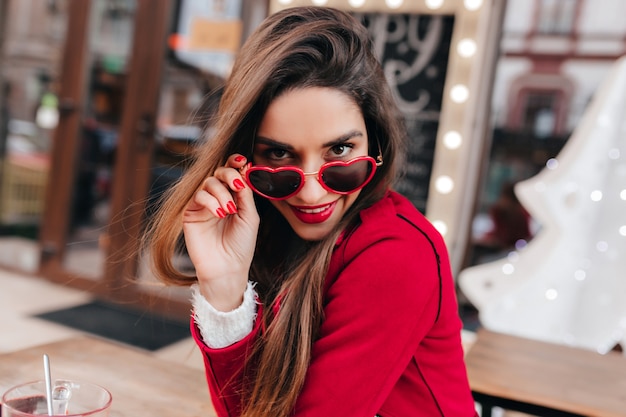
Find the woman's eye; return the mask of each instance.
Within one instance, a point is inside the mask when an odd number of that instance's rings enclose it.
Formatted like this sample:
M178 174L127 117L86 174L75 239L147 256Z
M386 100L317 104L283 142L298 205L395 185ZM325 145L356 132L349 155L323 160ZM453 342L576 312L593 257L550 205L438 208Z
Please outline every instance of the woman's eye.
M339 144L341 145L336 145L331 148L330 152L333 157L344 157L348 156L353 147L352 145L348 144Z
M272 160L278 160L278 161L286 159L290 157L290 153L283 149L276 148L272 149L268 149L264 152L264 156L269 159Z

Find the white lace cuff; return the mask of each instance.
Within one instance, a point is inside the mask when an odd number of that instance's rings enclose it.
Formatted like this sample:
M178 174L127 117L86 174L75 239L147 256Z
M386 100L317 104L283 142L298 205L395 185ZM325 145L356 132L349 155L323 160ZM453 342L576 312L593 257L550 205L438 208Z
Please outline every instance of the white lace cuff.
M200 331L204 342L211 348L222 348L240 341L252 331L256 317L257 308L256 304L257 294L254 288L254 283L248 282L244 295L242 304L234 310L227 312L222 312L217 310L202 296L197 285L192 286L192 301L194 319Z

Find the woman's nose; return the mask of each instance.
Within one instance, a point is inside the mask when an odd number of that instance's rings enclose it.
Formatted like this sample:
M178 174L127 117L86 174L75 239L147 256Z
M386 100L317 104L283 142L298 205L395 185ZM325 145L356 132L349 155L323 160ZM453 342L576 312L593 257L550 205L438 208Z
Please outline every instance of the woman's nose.
M305 203L312 204L316 203L329 192L322 186L323 185L319 182L317 172L312 174L305 174L305 180L304 185L298 193L297 196L301 201Z

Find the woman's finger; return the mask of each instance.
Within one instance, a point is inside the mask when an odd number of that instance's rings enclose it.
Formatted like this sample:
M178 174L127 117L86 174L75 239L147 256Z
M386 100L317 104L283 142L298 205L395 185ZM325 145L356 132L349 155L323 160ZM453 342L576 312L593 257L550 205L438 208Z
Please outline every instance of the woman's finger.
M248 213L256 215L256 208L254 202L252 191L246 183L244 176L245 168L249 162L243 155L237 154L229 156L226 166L218 168L213 175L227 186L232 193L233 199L237 212L245 216Z
M222 208L218 200L204 189L199 189L194 195L188 204L184 212L183 221L186 222L192 222L207 221L214 217L221 218L226 217L226 214Z
M236 169L238 169L244 166L247 162L247 158L244 156L240 154L232 154L228 159L225 165L226 167L230 167Z

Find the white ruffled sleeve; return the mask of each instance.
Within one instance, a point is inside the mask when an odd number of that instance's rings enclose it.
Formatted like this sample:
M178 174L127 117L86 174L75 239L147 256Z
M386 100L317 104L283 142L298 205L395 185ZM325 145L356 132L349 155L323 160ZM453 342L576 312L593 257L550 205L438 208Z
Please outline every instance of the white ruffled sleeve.
M254 283L248 282L244 295L242 304L234 310L227 312L222 312L217 310L202 296L197 285L192 286L192 301L194 319L200 331L204 342L211 348L222 348L233 344L241 340L252 331L256 317L257 309L257 294L254 288Z

